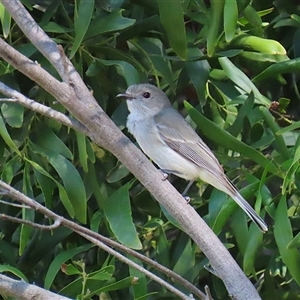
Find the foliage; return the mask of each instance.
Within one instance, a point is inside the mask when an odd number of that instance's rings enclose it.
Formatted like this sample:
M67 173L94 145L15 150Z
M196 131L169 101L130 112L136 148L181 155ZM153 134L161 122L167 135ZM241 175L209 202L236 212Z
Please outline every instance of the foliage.
M61 44L101 106L120 128L125 130L126 105L114 96L134 83L151 81L165 90L176 106L192 124L196 124L200 134L214 151L230 177L253 206L264 215L271 229L263 236L252 223L248 229L246 217L224 194L201 182L191 189L192 205L213 229L257 287L263 299L298 299L300 282L299 230L299 164L298 111L300 97L298 89L300 16L300 7L296 1L242 0L203 0L141 1L127 0L36 1L39 6L33 6L35 1L23 0L38 24L57 42ZM183 233L149 194L110 153L97 147L81 134L72 131L55 122L12 103L2 103L0 118L0 169L1 179L60 214L72 218L90 228L142 252L186 278L200 288L209 285L215 299L230 299L221 281L204 268L210 263L187 235ZM140 274L94 247L63 227L49 233L1 220L0 254L2 270L73 298L89 299L96 294L104 293L112 299L175 299L172 295ZM48 94L2 60L0 66L1 80L29 97L60 111L65 112ZM10 44L57 76L47 60L28 42L1 5L0 14L3 35ZM49 223L42 216L30 210L0 205L3 213L42 223ZM176 178L170 178L177 188L182 191L186 182ZM139 277L137 285L133 277Z

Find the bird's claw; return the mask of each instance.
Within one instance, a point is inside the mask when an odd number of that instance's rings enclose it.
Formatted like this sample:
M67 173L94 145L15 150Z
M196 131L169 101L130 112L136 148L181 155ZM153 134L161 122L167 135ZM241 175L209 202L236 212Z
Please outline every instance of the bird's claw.
M163 181L167 180L168 176L168 174L166 173L162 173L163 175L163 180L162 178Z
M163 181L167 180L168 176L168 173L164 171L166 170L161 169L160 170L163 176L163 180L162 178Z
M187 204L189 204L191 200L192 199L188 196L184 196L182 197L186 200Z

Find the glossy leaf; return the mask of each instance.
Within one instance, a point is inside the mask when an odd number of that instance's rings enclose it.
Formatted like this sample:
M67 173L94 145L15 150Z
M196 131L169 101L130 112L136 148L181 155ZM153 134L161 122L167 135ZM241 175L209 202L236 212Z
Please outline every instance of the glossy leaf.
M221 32L220 28L221 24L223 18L222 17L224 9L224 0L212 0L211 3L211 15L210 22L208 30L207 39L207 53L210 58L215 52L216 47L218 43Z
M225 38L227 42L230 42L233 38L235 34L238 17L238 10L237 1L235 0L225 0L224 7L224 24Z
M300 275L299 271L300 259L300 255L297 249L293 248L289 248L287 247L293 238L291 225L288 216L286 201L286 197L282 196L278 205L276 212L274 229L274 233L275 239L279 249L279 251L283 261L286 265L294 280L300 285Z
M5 120L10 126L15 128L19 128L22 126L23 122L24 107L21 106L21 105L14 103L4 103L1 107L1 111Z
M66 158L59 154L42 148L35 145L31 145L34 147L34 151L47 158L49 162L53 167L56 171L63 182L64 188L66 193L69 200L71 204L76 218L80 221L84 223L86 222L86 195L84 186L81 178L78 172L72 164ZM42 171L41 168L37 168L38 166L34 165L38 171ZM60 192L63 193L63 189L62 191L60 187ZM68 204L69 211L70 213L70 208Z
M116 66L117 70L119 70L126 80L127 86L138 83L139 81L139 75L136 69L130 64L126 62L121 61L117 61L109 60L111 61L98 60L100 63L106 66L112 66L112 65Z
M50 179L55 183L59 191L59 197L68 213L73 219L75 215L75 214L73 206L70 200L64 187L56 180L43 168L38 164L33 161L26 159L27 162L31 164L34 169L42 175L49 178ZM47 189L47 194L45 194L45 198L48 194L48 197L51 197L52 195L51 191L48 191ZM34 145L32 145L33 151L36 151ZM48 203L52 203L51 199L50 201L49 199Z
M122 10L116 10L108 14L106 14L99 16L92 20L85 36L85 39L87 39L97 35L110 32L124 29L133 25L136 21L137 20L126 18L125 19L122 15L122 11L124 10L120 9Z
M258 228L255 224L251 224L249 232L247 244L245 253L244 254L243 264L243 268L246 274L255 273L254 267L255 265L255 258L257 255L258 250L262 243L263 238L263 234Z
M76 131L75 133L76 133L77 144L78 146L79 156L80 162L82 167L85 172L88 172L88 155L87 151L86 138L83 134Z
M28 281L25 275L18 269L14 267L7 265L5 265L1 264L0 267L0 273L11 273L13 274L25 282L29 282Z
M20 155L19 149L18 148L11 138L6 128L5 124L1 115L0 116L0 134L4 141L9 147L10 149Z
M42 123L38 129L36 144L42 148L43 148L50 151L54 151L59 154L71 160L73 159L73 155L72 153L59 137L55 134L53 130L46 125Z
M296 58L294 59L282 62L279 62L270 66L262 72L253 78L253 82L258 82L262 80L269 79L267 78L273 77L279 74L294 72L299 72L300 70L300 58Z
M75 248L62 252L58 255L55 258L50 265L47 271L45 278L44 288L48 290L51 286L55 277L60 270L63 263L67 262L70 259L76 255L80 253L84 252L95 246L88 244L87 244L82 246Z
M232 63L228 58L224 57L218 59L223 69L228 77L237 85L247 93L249 94L252 92L257 100L262 104L267 106L270 102L266 97L262 95L256 87L247 76Z
M185 60L187 57L187 52L186 33L184 21L184 15L182 5L180 0L173 0L172 3L165 1L158 1L159 13L161 22L163 27L165 31L171 46L175 52L181 59Z
M7 38L10 32L11 26L11 17L7 10L6 9L3 5L4 4L0 3L0 19L2 27L2 32L5 39Z
M119 188L116 192L115 192L106 200L104 202L104 207L103 205L104 212L111 229L119 242L120 242L128 247L135 249L141 249L142 247L140 240L139 240L137 232L132 219L132 215L129 197L129 189L132 183L129 183Z
M192 62L186 62L185 67L186 70L189 76L190 77L195 89L196 89L198 98L201 103L204 102L205 98L205 88L209 75L210 67L207 61L196 61ZM193 55L197 54L199 56L203 54L197 49L191 49L190 48L189 55Z
M91 21L92 15L94 8L94 0L80 0L78 6L78 10L75 10L74 23L75 33L75 37L71 51L70 56L70 60L74 56L80 45L86 33Z

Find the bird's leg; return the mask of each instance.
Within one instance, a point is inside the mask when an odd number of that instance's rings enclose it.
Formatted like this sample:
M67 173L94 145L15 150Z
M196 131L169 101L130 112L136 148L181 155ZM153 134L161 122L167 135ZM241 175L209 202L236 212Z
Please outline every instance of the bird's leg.
M194 180L190 180L187 186L183 192L182 195L185 199L187 202L188 203L189 203L191 199L190 198L189 196L186 196L187 193L190 188L194 182Z
M183 198L188 202L186 203L189 203L191 199L189 198L191 197L187 196L186 195L188 191L192 185L194 181L192 179L188 184L186 188L185 189L182 194ZM168 178L168 174L171 173L175 173L175 174L177 173L171 170L164 169L160 169L160 171L161 171L163 175L163 179L162 180L164 181Z
M161 171L163 175L163 179L161 180L165 181L168 177L168 174L173 172L169 171L171 170L161 169L159 170Z
M163 175L163 179L161 180L166 181L169 175L165 170L161 169L159 169L159 172L160 170Z

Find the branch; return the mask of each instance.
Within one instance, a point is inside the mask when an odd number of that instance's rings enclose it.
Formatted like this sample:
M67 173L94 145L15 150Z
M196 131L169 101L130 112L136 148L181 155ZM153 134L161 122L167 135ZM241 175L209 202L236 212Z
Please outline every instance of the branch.
M29 284L23 281L15 280L1 274L0 275L0 285L1 295L5 297L13 297L14 299L23 300L33 299L38 300L50 299L53 300L69 300L71 299L51 292L32 284Z
M97 144L107 149L119 159L150 192L155 198L174 218L185 232L192 238L210 261L212 266L223 281L231 297L238 300L251 299L260 299L256 290L224 246L217 237L191 206L187 205L182 197L168 181L162 181L160 173L150 162L116 126L99 106L67 58L61 57L62 53L53 41L43 32L18 0L0 0L4 5L17 24L29 39L53 65L65 82L60 82L55 79L39 66L9 46L2 40L0 40L0 56L13 65L17 69L36 82L52 95L74 116L89 130L88 136ZM68 74L66 74L66 64L68 68Z
M54 223L51 225L45 225L37 224L37 223L22 219L14 217L4 214L0 214L0 219L6 220L17 223L26 225L31 226L38 229L45 230L53 230L57 228L61 225L61 223L60 219L56 219Z
M72 120L65 115L57 111L26 97L18 91L12 89L0 81L0 92L8 97L12 97L7 99L3 98L0 99L0 102L10 102L17 103L31 110L39 113L49 118L53 119L62 124L73 129L83 133L83 134L87 135L88 131L83 125L76 120Z

